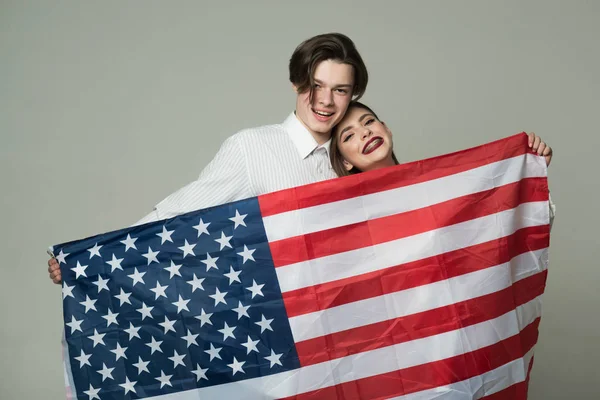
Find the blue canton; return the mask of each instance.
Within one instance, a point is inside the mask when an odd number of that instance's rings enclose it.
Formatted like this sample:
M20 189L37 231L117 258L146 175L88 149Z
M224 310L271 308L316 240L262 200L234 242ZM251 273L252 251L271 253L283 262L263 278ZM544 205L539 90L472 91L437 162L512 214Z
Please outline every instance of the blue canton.
M61 267L63 282L64 320L69 364L77 398L92 399L143 398L273 374L300 367L270 252L257 199L253 198L186 214L171 219L116 231L52 247Z

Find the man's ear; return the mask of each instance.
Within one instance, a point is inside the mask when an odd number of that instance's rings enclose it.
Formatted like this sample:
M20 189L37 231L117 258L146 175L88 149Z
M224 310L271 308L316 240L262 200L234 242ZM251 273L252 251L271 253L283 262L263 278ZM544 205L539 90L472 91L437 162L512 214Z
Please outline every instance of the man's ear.
M298 94L298 87L294 84L292 84L292 89L293 87L294 92Z
M352 164L345 160L343 160L343 164L346 170L348 171L353 170L351 169L355 167Z

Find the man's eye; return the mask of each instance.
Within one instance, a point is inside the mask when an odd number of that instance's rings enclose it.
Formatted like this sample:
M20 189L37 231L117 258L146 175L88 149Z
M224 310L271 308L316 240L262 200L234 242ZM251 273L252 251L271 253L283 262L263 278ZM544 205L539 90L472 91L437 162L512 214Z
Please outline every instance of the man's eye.
M337 92L341 94L346 94L349 92L345 89L337 89Z

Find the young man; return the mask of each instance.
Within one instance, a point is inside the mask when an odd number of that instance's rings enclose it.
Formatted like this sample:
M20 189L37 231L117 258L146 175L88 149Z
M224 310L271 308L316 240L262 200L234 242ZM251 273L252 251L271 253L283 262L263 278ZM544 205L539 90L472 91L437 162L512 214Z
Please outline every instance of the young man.
M289 78L297 95L295 112L291 113L282 124L264 126L241 131L226 140L215 157L201 173L198 179L172 194L155 206L153 211L135 224L140 224L173 217L188 212L280 190L336 177L329 160L329 149L331 130L343 117L351 100L357 100L365 93L368 80L367 69L353 42L347 36L337 33L330 33L313 37L300 44L293 53L289 65ZM48 261L50 278L56 283L61 283L60 267L56 259L52 258Z

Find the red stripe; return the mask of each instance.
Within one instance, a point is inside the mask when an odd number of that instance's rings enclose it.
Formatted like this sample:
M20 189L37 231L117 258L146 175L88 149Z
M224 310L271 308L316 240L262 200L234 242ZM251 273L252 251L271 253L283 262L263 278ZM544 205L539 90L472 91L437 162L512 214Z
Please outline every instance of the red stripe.
M289 397L285 399L303 400L322 399L343 399L347 400L370 399L381 399L408 394L441 386L465 380L492 370L524 356L537 342L539 318L526 327L518 334L487 347L446 359L357 380Z
M282 293L288 317L292 317L378 296L435 282L490 267L507 262L519 254L549 247L549 225L523 228L509 236L435 256L348 278Z
M423 208L390 216L379 218L276 241L269 242L270 249L275 267L280 267L286 265L370 246L395 240L492 214L517 207L520 203L548 200L548 188L546 178L530 178L485 191L464 196Z
M296 343L296 349L301 365L306 366L371 350L418 339L451 331L499 317L542 294L545 286L547 270L516 282L511 286L497 292L431 310L359 327L303 341Z
M261 213L263 217L303 208L309 207L410 185L458 173L488 164L524 154L530 151L527 145L528 140L526 133L520 133L507 138L472 148L436 157L354 175L342 178L329 180L312 184L258 196Z

